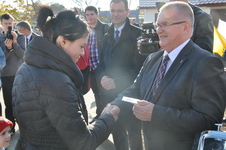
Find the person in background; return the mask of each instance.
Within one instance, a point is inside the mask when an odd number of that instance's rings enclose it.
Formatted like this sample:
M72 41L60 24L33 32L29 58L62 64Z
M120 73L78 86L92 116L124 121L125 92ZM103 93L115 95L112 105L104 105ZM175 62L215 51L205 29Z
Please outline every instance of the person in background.
M169 0L170 2L175 1L180 1L188 3L191 7L194 13L195 23L194 21L194 26L193 35L191 38L193 41L195 43L202 48L212 53L213 53L213 35L214 37L213 22L211 16L207 13L202 10L198 7L188 2L190 0Z
M226 95L226 78L224 72L224 67L222 61L218 58L200 47L191 40L194 25L194 15L191 7L186 2L169 2L161 7L157 19L157 33L159 37L159 43L163 50L153 53L147 57L141 70L134 83L120 94L111 104L116 107L120 107L120 115L131 113L138 119L142 121L142 127L144 136L145 148L148 150L163 150L167 149L172 150L189 150L198 148L193 143L197 136L204 130L216 130L215 123L221 123L224 114ZM133 104L122 101L123 96L139 99Z
M0 46L2 49L5 55L6 59L6 63L5 67L1 70L1 77L2 83L3 97L6 108L5 107L5 112L6 118L7 118L13 122L13 123L15 127L15 124L12 107L12 89L15 76L16 73L19 67L23 62L24 50L25 52L26 47L26 43L25 36L17 32L13 32L14 20L13 16L7 13L2 15L1 15L0 19L1 23L4 29L4 31L0 33ZM9 34L8 30L10 27L12 30ZM13 126L12 132L16 132L15 131Z
M19 32L20 33L26 36L26 40L27 44L36 36L40 36L39 35L33 32L32 31L31 24L30 26L29 22L25 21L22 21L16 24L17 29Z
M105 105L109 103L115 99L118 95L120 93L129 86L131 85L139 72L145 58L138 53L136 45L137 39L141 34L141 29L130 24L128 16L130 11L128 7L128 0L112 0L110 3L110 15L112 22L112 24L110 28L103 38L103 47L100 60L100 64L97 69L100 83L104 89L105 95ZM124 116L119 120L117 122L116 126L112 132L115 146L117 150L129 150L127 149L135 150L142 149L141 133L140 128L140 123L134 116L129 114Z
M92 123L100 116L100 115L105 106L104 100L102 99L103 95L103 90L101 85L97 78L97 72L96 70L99 64L100 60L100 56L102 48L102 43L104 34L106 33L109 28L109 26L98 19L98 12L96 7L92 6L87 6L85 9L85 16L86 20L90 27L92 31L89 37L88 43L88 47L90 52L90 64L91 66L90 79L92 91L93 91L96 104L96 116L89 122Z
M84 55L84 48L88 41L89 31L87 24L80 19L73 11L68 10L60 12L56 17L49 6L41 6L38 16L37 24L43 33L43 37L35 37L29 44L29 46L25 53L24 60L26 62L21 65L16 75L13 90L13 108L15 117L19 126L20 133L20 137L16 146L16 150L38 150L43 149L54 150L58 149L63 150L95 150L103 141L107 139L118 117L119 110L106 107L101 116L96 120L95 124L88 126L88 115L84 99L82 94L79 90L84 83L82 74L76 64L82 55Z
M0 26L0 31L1 33L4 29L1 24Z
M136 19L135 18L131 18L130 21L131 24L138 27L140 26L136 23Z
M0 49L0 70L1 70L5 67L6 63L6 60L4 52L3 53L1 46ZM0 102L0 117L2 114L2 107ZM0 89L2 85L1 78L1 71L0 73Z
M84 55L80 57L80 58L76 64L81 71L83 75L84 80L84 84L83 84L81 89L81 93L84 95L90 90L90 80L89 76L90 74L90 54L88 44L84 46Z
M13 127L13 123L9 120L1 116L0 117L0 150L5 150L5 147L6 149L9 145L11 138L11 130Z
M39 36L43 36L42 32L36 25L35 29L35 33L39 35Z

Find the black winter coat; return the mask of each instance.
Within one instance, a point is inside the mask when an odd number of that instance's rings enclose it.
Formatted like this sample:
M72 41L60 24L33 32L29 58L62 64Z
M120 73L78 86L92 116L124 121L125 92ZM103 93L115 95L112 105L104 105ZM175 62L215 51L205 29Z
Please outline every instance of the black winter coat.
M190 4L190 5L193 10L195 19L194 26L193 36L191 37L192 41L202 48L212 53L213 51L213 38L214 34L213 29L213 24L212 19L210 15L203 11L198 7L194 5Z
M97 69L99 75L99 79L100 81L102 77L106 75L114 80L116 87L116 88L111 90L105 91L109 97L112 97L112 99L108 99L108 101L112 101L120 93L126 88L131 85L139 72L140 69L146 57L140 55L138 50L137 49L137 39L141 34L141 29L130 24L128 17L126 21L126 22L121 34L120 38L117 43L115 43L114 38L114 26L113 24L105 35L103 39L103 47L100 59L100 64Z
M99 20L98 21L96 27L94 28L96 31L96 36L98 48L99 56L101 53L102 47L103 43L102 45L103 41L103 37L108 30L109 29L109 25L104 23Z
M80 93L79 90L83 82L83 78L81 73L71 58L61 49L43 37L35 37L29 45L28 49L25 53L25 61L19 69L16 75L13 90L13 108L15 117L19 125L20 133L21 136L17 144L16 150L86 150L93 150L105 140L109 135L115 119L109 114L102 115L97 121L94 126L87 128L87 113L83 97Z

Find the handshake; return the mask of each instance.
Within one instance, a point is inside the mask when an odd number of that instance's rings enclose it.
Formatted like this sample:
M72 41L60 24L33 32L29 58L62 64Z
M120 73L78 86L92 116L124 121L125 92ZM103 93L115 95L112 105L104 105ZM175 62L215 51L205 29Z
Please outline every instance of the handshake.
M115 105L107 104L103 111L102 110L102 114L100 115L106 114L110 114L114 117L115 121L117 121L119 113L120 113L120 108L119 107Z

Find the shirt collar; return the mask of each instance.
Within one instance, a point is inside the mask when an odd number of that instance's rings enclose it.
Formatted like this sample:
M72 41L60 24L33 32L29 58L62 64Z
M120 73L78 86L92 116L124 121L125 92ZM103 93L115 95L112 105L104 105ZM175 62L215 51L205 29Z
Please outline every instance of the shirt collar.
M171 61L171 62L175 62L174 61L181 51L189 41L190 39L187 40L172 51L169 53L166 51L165 50L163 56L168 55Z
M27 37L27 38L29 41L32 35L32 31Z
M121 32L125 25L125 22L123 25L118 28L119 29L114 28L114 31L118 30L120 33L118 34L121 34Z

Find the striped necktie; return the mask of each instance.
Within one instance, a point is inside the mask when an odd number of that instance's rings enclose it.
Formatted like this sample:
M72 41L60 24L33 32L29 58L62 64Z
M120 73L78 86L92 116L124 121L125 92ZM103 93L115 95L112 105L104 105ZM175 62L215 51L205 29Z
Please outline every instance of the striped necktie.
M157 73L151 89L147 96L146 100L150 101L151 99L155 94L165 74L165 73L167 66L168 61L170 60L168 55L166 55L163 60L159 69Z

